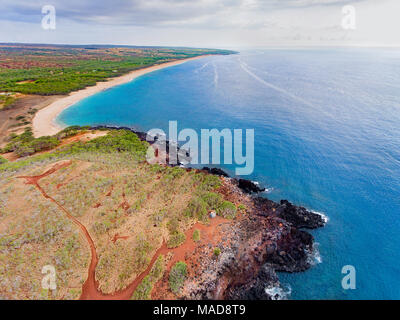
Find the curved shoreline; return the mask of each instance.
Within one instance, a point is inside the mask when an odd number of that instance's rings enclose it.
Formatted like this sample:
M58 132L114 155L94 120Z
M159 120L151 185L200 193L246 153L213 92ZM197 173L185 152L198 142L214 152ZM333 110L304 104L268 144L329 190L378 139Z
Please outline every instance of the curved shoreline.
M119 77L113 78L104 82L98 82L95 86L91 86L78 91L71 92L70 94L57 100L46 107L38 111L35 115L32 121L33 133L36 138L43 136L53 135L59 132L64 127L55 121L56 117L64 110L75 104L81 100L92 95L105 90L109 88L129 82L142 75L158 70L177 65L193 60L209 56L207 55L203 55L195 57L179 60L164 63L132 71Z

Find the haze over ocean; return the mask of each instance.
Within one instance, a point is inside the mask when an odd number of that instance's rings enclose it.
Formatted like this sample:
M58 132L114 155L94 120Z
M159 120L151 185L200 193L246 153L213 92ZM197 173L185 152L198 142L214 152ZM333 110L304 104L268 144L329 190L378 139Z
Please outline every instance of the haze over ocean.
M326 214L329 218L328 226L312 232L319 244L319 250L322 261L306 272L294 274L279 274L282 285L291 285L291 299L400 299L400 233L400 49L271 49L249 51L236 55L207 57L145 75L129 83L112 88L85 99L66 110L58 117L58 121L71 125L101 125L130 126L142 131L158 127L168 131L168 120L178 120L178 131L184 128L255 129L255 171L249 178L258 181L271 191L265 195L273 200L286 199L294 203ZM357 290L343 290L341 286L343 265L353 265L357 272ZM227 166L228 171L232 172L232 166Z

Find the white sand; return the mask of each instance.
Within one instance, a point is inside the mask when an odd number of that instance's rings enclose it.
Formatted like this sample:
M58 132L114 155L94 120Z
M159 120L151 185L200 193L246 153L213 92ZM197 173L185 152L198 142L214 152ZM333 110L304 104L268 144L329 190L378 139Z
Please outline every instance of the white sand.
M65 109L73 105L82 99L104 90L130 81L142 75L168 67L177 65L192 60L204 57L205 56L199 56L197 57L169 62L133 71L125 75L111 79L105 82L99 82L94 86L88 87L84 89L70 93L69 95L59 99L37 112L32 122L33 128L33 132L35 137L54 135L64 128L59 124L55 122L56 117Z

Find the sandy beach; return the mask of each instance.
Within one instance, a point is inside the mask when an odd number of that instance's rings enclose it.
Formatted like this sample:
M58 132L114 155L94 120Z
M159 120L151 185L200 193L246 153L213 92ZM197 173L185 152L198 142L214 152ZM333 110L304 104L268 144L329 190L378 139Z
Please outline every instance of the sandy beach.
M55 122L55 120L59 113L83 99L94 94L115 86L126 83L140 76L154 71L184 63L191 60L202 58L203 56L196 57L180 60L165 63L133 71L120 77L112 78L108 81L104 82L100 82L93 86L77 91L70 93L68 96L62 97L50 104L46 107L38 111L32 121L33 131L35 137L53 135L63 129L61 125Z

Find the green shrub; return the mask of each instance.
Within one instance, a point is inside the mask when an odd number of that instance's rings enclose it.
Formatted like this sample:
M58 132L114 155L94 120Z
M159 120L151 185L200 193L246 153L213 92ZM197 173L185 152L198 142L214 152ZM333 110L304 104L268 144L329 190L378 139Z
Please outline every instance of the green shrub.
M245 205L241 204L239 204L237 208L240 212L245 213L247 212L247 207Z
M132 296L131 300L150 300L151 292L155 283L161 278L164 272L165 266L165 260L163 255L160 255L155 262L151 270L147 276L143 278L142 282L138 286Z
M15 153L20 157L23 157L31 155L35 153L35 149L32 147L28 145L20 145L14 149Z
M202 200L206 203L208 211L209 210L214 210L218 209L221 204L222 204L223 200L221 195L216 193L210 192L205 192L201 197Z
M86 143L80 142L76 142L48 153L37 155L15 162L7 162L1 166L0 171L12 171L17 170L35 162L60 158L65 156L76 155L88 152L93 153L113 153L120 152L125 154L132 158L131 161L141 161L145 160L145 156L148 145L148 142L142 142L137 136L137 135L127 130L112 130L108 135L96 138ZM30 130L26 130L22 135L17 136L17 140L30 140L34 139ZM14 139L1 151L4 152L14 151L14 149L8 150L9 147L13 146ZM27 150L27 154L31 152L31 150Z
M57 138L53 137L45 136L46 137L42 137L32 140L29 145L37 152L51 149L59 145L61 143L60 142Z
M237 211L236 207L233 203L228 201L224 201L219 207L217 210L217 214L225 218L230 219L234 219L236 216Z
M187 264L179 260L172 268L169 275L169 284L170 288L173 293L178 294L182 288L187 275Z
M139 234L137 237L137 243L135 249L135 263L137 270L141 270L150 262L150 258L148 255L152 249L152 247L143 234Z
M132 299L133 300L148 300L150 299L150 295L153 287L153 285L150 279L149 275L147 275L147 276L143 278L142 282L138 285L133 294Z
M168 229L171 234L179 231L179 222L177 218L178 217L172 217L167 223L167 227Z
M140 140L136 134L128 130L112 130L108 135L96 138L82 145L77 144L75 145L89 151L112 152L128 152L133 153L140 157L144 161L146 153L148 147L148 143Z
M188 217L193 217L199 220L200 221L207 221L208 219L207 203L200 197L196 197L192 198L184 212L184 215Z
M4 158L0 156L0 165L7 162L8 161Z
M177 231L171 234L170 235L167 245L168 248L174 248L178 247L185 242L186 238L185 234L181 232Z
M79 133L80 132L90 128L89 126L84 127L78 126L70 126L57 133L55 137L60 140L63 139L73 136Z
M221 253L221 249L218 247L213 250L215 251L213 251L215 256L218 257Z
M13 96L6 96L0 95L0 104L3 104L2 106L0 105L0 109L6 108L11 106L16 100L17 99Z
M200 241L201 236L200 231L201 230L195 229L192 236L193 240L193 241L197 242Z
M24 133L20 135L16 135L10 136L11 140L1 152L15 152L19 157L23 157L31 155L37 152L51 149L59 145L60 141L55 137L46 136L38 138L34 138L31 129L27 128Z
M162 276L164 272L165 266L165 259L163 255L160 255L155 262L149 274L150 278L153 283L157 282Z
M210 191L219 188L221 185L222 184L219 176L208 174L206 174L202 173L201 176L202 176L200 185L200 189L206 191Z

